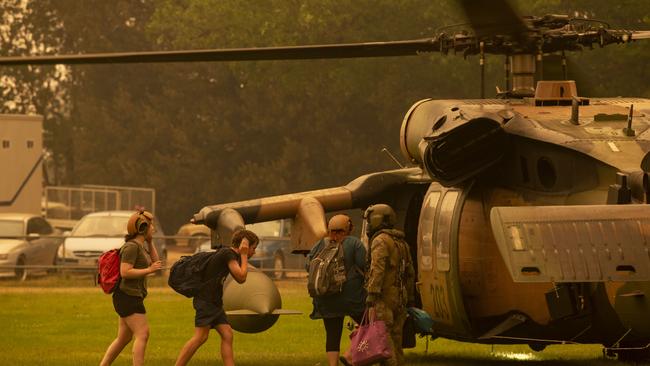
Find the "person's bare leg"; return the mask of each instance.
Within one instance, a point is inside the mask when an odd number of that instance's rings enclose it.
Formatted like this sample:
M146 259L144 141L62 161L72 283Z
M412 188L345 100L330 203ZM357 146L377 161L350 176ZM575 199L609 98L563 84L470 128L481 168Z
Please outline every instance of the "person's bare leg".
M133 359L133 366L142 366L144 362L145 353L149 335L149 328L146 316L146 314L136 313L124 318L124 319L134 336L134 342L132 351Z
M183 347L176 361L175 366L185 366L193 356L198 348L202 345L207 341L209 335L210 327L196 327L194 334L186 343Z
M339 359L345 366L351 365L352 363L350 360L350 351L348 348Z
M123 318L119 317L118 320L118 332L117 336L109 346L104 355L100 363L100 366L108 366L114 361L124 348L131 340L133 336L133 334L126 323Z
M339 352L335 351L329 351L331 352L326 352L327 354L328 362L329 366L337 366L339 362Z
M221 337L221 351L222 361L224 366L234 366L233 341L233 332L231 326L228 324L220 324L215 328Z

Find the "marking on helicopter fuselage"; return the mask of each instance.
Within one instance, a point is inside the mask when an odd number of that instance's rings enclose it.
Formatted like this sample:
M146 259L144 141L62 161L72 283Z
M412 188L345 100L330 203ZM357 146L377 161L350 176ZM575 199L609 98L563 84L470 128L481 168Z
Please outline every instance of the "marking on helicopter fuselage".
M620 150L617 145L613 142L610 141L607 143L610 148L613 152L620 152Z

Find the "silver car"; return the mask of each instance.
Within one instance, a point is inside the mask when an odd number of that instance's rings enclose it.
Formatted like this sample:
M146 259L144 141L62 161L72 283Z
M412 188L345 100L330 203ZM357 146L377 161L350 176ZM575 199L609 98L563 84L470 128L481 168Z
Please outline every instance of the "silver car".
M124 242L124 237L127 233L126 229L128 220L134 211L104 211L88 214L81 218L59 248L57 253L58 263L63 266L90 269L96 267L100 255L104 252L114 248L119 248ZM154 243L162 261L165 262L168 254L163 233L158 220L154 220Z
M19 213L0 213L0 267L0 276L8 276L15 277L20 280L25 280L29 274L34 274L38 272L45 272L48 268L9 268L15 266L51 266L55 264L57 248L61 242L60 238L42 237L48 235L61 235L45 219L35 214Z

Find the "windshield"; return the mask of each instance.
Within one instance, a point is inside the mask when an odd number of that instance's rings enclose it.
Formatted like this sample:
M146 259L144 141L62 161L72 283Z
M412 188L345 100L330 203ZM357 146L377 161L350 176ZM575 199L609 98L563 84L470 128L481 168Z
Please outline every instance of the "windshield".
M257 236L262 237L276 237L280 236L280 226L281 220L275 220L277 221L272 221L250 224L246 225L247 229L254 232Z
M12 237L15 236L20 236L24 235L23 232L23 221L7 220L0 220L0 236Z
M71 233L72 236L122 236L127 234L126 228L129 216L87 216L79 222L79 223Z

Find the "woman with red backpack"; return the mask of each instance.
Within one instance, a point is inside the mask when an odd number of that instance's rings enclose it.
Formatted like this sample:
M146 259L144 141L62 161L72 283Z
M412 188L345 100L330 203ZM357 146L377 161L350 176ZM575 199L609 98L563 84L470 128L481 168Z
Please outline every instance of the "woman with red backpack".
M118 329L118 335L110 345L101 361L100 366L110 365L117 357L128 343L134 338L133 351L133 365L139 366L144 364L144 356L149 334L149 328L143 301L147 294L146 281L146 276L161 269L161 261L152 240L152 236L154 232L153 215L147 211L141 210L134 213L129 219L127 225L127 234L125 238L125 243L120 250L120 272L121 280L119 285L112 294L114 309L119 316Z

